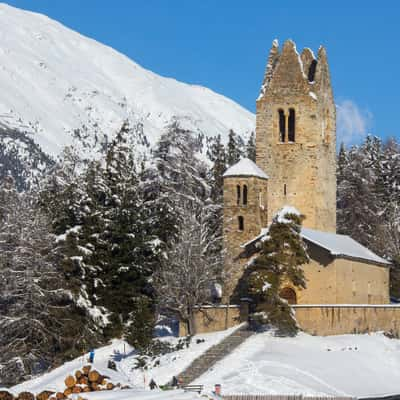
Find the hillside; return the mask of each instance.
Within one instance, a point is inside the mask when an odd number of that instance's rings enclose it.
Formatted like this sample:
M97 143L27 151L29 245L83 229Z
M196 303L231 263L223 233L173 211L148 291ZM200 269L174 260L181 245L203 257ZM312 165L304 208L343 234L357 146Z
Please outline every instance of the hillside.
M219 133L226 137L230 128L244 136L254 129L254 115L231 100L204 87L186 84L171 78L162 77L144 68L113 49L77 33L43 15L17 9L2 3L0 9L0 126L28 133L44 152L52 156L57 155L63 146L71 143L76 135L83 140L90 149L100 142L103 134L111 135L120 127L123 120L128 119L134 124L143 125L144 131L150 142L154 142L166 124L176 119L186 128L212 136Z
M389 339L381 333L366 335L342 335L325 337L311 336L302 332L295 338L274 337L270 332L264 332L253 336L227 357L215 365L205 374L193 383L205 385L205 394L211 394L216 383L222 384L223 393L252 393L322 395L369 397L400 393L400 341L396 339ZM90 398L124 399L134 394L136 398L179 398L184 395L180 391L166 392L150 392L147 386L152 378L160 385L166 383L181 372L197 357L232 332L234 328L230 330L195 336L189 347L160 356L153 360L145 372L135 368L137 357L130 347L118 339L110 345L96 350L94 368L111 377L111 381L131 385L133 391L119 392L91 393ZM13 387L12 392L17 393L27 390L37 393L45 389L62 390L66 376L86 364L85 358L81 357L37 378ZM116 360L117 373L106 368L107 362L110 358ZM177 338L170 337L162 339L174 344L178 342Z

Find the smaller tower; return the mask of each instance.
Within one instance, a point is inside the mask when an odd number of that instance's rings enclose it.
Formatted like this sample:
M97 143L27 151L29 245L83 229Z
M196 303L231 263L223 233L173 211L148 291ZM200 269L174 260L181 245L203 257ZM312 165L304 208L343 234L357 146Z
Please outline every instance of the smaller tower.
M224 301L231 297L238 280L242 276L243 270L243 266L238 257L241 251L241 245L260 234L261 229L267 225L268 218L267 207L268 183L268 176L254 162L247 158L244 158L227 170L224 174L224 216L223 220L224 232L224 246L226 251L225 258L225 270L228 276L228 281L224 287Z

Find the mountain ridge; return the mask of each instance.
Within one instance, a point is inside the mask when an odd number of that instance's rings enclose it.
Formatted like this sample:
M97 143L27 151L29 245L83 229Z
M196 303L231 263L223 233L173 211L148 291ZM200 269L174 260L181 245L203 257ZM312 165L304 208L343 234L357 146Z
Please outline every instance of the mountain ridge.
M220 134L226 139L230 128L244 137L254 130L255 119L252 113L226 97L198 84L187 84L170 77L163 77L148 70L111 47L84 36L42 14L18 9L0 2L0 88L3 94L0 98L0 125L30 133L33 139L45 152L53 157L60 153L63 147L74 143L74 131L83 129L88 136L101 134L113 135L126 119L135 124L142 124L144 132L151 143L155 142L165 126L177 119L182 127L209 136Z

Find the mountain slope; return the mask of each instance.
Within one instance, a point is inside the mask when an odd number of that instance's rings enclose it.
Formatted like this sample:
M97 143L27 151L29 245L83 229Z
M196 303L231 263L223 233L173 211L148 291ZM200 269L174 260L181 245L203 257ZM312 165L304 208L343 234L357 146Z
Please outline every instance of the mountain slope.
M144 130L150 141L154 142L163 127L173 119L178 119L183 127L211 135L219 133L225 137L231 128L240 134L245 135L254 129L254 115L234 102L204 87L182 83L173 79L161 77L145 69L111 48L85 37L42 15L25 11L0 3L0 124L33 134L33 139L46 152L55 156L63 146L72 142L74 134L84 135L89 138L106 133L110 135L118 129L124 119L143 124Z

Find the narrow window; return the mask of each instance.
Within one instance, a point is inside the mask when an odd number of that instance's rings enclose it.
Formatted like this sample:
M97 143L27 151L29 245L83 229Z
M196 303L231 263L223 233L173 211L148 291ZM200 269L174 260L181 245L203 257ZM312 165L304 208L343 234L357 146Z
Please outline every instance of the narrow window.
M261 190L259 193L259 205L261 209L263 206L263 194Z
M238 227L239 231L243 231L244 229L244 220L243 216L239 216L238 219Z
M317 61L316 60L312 60L312 61L309 68L308 77L309 82L313 82L315 78L315 74L317 65Z
M247 185L244 185L243 188L243 205L247 205Z
M288 128L288 141L291 142L295 142L295 111L292 107L291 109L289 109Z
M278 110L279 120L279 134L280 142L284 142L285 140L286 122L286 120L284 110L280 109Z
M284 186L284 190L283 188L284 194L285 197L287 194L287 187L285 183Z
M240 185L237 185L236 187L237 201L237 205L241 204L240 203L241 194L241 190Z

